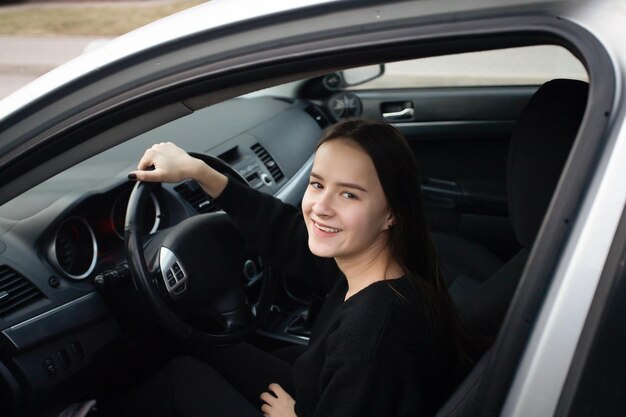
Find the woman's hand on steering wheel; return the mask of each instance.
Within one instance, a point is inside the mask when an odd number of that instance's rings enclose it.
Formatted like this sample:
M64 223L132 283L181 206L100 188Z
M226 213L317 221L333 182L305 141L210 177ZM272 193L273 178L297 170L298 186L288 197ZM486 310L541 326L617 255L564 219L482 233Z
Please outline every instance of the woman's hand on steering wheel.
M227 182L227 177L206 164L205 162L191 156L185 151L174 144L169 142L154 145L145 152L138 165L138 170L130 173L128 178L146 182L159 182L176 183L188 179L195 179L209 195L214 198L218 196L225 187Z
M192 178L196 166L199 161L171 142L152 145L152 147L146 150L137 167L138 170L130 173L130 177L134 176L134 179L145 182L161 182L176 183L188 178Z

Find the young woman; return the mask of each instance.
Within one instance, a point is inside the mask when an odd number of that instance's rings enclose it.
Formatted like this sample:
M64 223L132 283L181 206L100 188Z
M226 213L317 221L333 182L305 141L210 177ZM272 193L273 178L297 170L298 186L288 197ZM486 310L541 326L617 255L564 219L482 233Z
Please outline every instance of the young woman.
M309 346L293 365L293 392L288 392L268 375L268 392L259 392L263 415L274 417L312 416L359 417L429 416L435 413L464 373L462 349L456 318L438 267L434 249L428 234L420 192L420 178L410 147L401 133L389 124L354 119L341 122L327 129L317 148L308 186L302 200L302 212L229 179L170 143L162 143L147 149L136 170L128 177L141 181L177 182L192 177L228 213L243 236L255 245L265 260L310 282L333 283L313 331ZM210 417L213 405L207 404L204 411Z

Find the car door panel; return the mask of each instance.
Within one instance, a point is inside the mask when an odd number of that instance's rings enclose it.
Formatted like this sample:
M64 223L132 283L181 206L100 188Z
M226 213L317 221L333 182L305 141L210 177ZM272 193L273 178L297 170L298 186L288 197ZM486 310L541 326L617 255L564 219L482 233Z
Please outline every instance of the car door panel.
M484 245L503 259L507 259L519 248L509 221L506 194L506 171L509 140L521 111L537 88L533 86L510 87L463 87L369 90L355 91L361 101L364 117L387 120L395 124L406 136L414 153L421 171L423 182L422 188L430 227L432 231L454 234Z

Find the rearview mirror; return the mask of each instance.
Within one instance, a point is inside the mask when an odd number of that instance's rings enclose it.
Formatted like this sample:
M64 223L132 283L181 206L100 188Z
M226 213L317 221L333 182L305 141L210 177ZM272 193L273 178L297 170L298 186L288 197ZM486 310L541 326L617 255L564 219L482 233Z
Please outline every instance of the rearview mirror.
M348 69L341 71L344 86L353 86L365 83L366 82L378 78L384 74L384 65L380 64Z

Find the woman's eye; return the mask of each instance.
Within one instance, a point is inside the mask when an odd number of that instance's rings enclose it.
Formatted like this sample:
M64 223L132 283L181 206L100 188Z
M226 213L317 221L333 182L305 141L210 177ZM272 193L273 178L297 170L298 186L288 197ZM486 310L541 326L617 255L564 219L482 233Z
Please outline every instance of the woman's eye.
M323 188L321 184L318 182L312 181L308 184L312 187L316 189L320 189Z
M352 199L358 199L358 196L350 192L343 192L342 194L345 198Z

